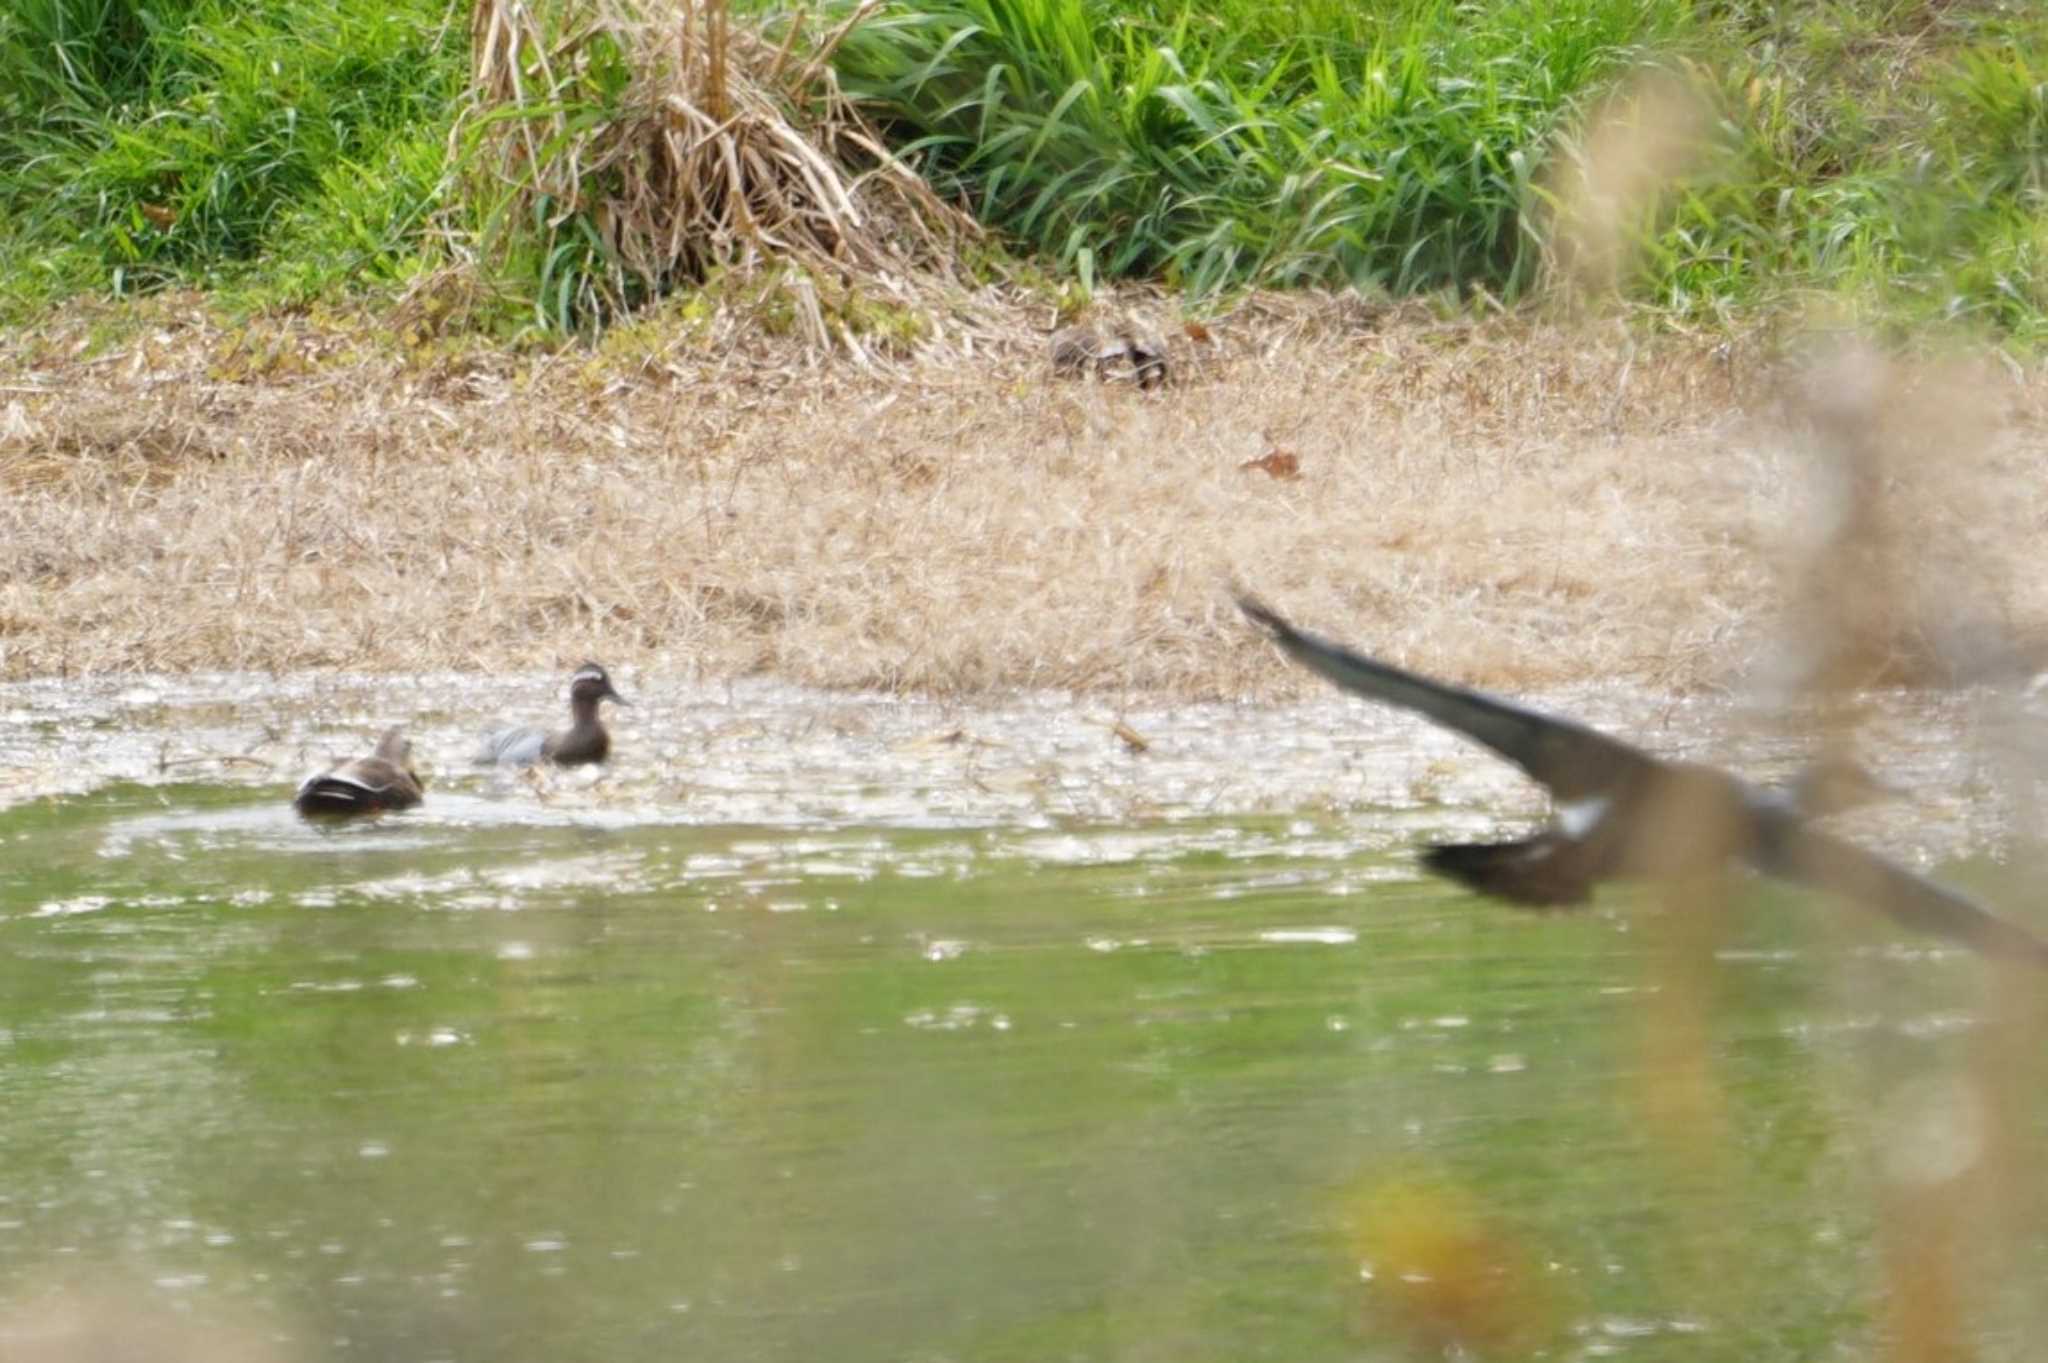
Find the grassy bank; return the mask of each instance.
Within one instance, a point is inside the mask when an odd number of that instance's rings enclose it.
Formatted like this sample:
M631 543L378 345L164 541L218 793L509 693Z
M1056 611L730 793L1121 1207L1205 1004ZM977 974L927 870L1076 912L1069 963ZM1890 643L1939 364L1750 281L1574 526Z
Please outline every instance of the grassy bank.
M278 0L253 5L223 0L22 0L0 15L0 270L11 314L75 292L146 293L170 284L246 290L258 302L295 303L345 292L396 288L441 259L432 216L440 205L450 123L468 68L465 36L441 0Z
M1006 241L1082 284L1135 275L1206 298L1245 286L1350 285L1371 292L1517 300L1565 279L1686 325L1808 307L1817 294L1848 315L1896 324L1960 321L1997 336L2037 342L2048 303L2043 202L2048 179L2048 10L1994 4L1524 0L1489 7L1409 0L1374 5L950 0L885 4L831 48L837 76L944 195L969 203ZM0 307L17 320L69 294L198 284L259 306L398 292L454 265L505 306L464 312L466 324L586 327L748 255L725 223L682 223L704 244L657 259L618 230L650 109L672 94L715 113L708 71L657 70L676 51L658 5L611 4L596 30L549 6L528 42L473 52L469 16L433 0L273 0L247 5L215 0L26 0L0 16ZM763 87L799 125L818 116L813 81ZM802 66L776 57L790 20L758 18L778 77ZM706 187L745 155L671 167ZM792 52L836 31L830 17L805 23ZM491 154L493 133L517 135L518 155ZM689 197L689 181L658 180L660 194Z
M1078 272L1166 277L1200 296L1240 284L1352 284L1398 294L1470 285L1511 297L1538 279L1537 178L1579 109L1636 59L1675 36L1683 8L1596 0L1541 0L1475 8L1441 3L1262 5L1253 3L1088 5L1082 0L955 0L890 8L849 36L836 61L849 89L887 114L893 132L944 189L968 195L982 215Z
M1717 4L1545 0L1478 7L1431 0L1369 6L1136 5L1110 10L1073 0L959 0L897 9L854 33L838 60L849 89L883 107L942 187L969 195L985 215L1076 270L1166 275L1198 293L1242 282L1348 284L1379 291L1480 290L1508 299L1570 272L1588 234L1619 237L1625 259L1600 283L1674 319L1722 319L1819 293L1891 320L1969 319L2036 340L2048 291L2041 212L2048 180L2048 12L1997 5Z

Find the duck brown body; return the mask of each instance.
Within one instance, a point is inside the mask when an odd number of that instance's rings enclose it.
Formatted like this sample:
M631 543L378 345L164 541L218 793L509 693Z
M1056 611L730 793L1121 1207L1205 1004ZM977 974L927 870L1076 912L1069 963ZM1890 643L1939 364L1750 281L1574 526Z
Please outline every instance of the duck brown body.
M402 809L417 805L423 797L423 784L412 766L410 743L395 726L385 732L371 755L341 762L303 781L295 794L294 805L303 815L342 816Z

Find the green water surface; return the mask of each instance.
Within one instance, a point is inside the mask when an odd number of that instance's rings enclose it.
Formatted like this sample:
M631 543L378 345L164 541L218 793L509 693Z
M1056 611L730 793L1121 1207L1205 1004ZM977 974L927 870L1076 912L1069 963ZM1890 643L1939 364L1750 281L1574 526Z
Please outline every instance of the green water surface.
M1342 822L1264 820L943 831L705 827L589 817L507 818L525 792L439 796L415 814L335 828L295 820L279 789L126 786L0 811L0 1313L87 1289L128 1292L190 1320L233 1319L290 1360L1307 1360L1432 1358L1461 1347L1510 1357L1783 1360L1880 1356L1896 1281L1883 1255L1901 1094L1964 1092L1982 1070L1988 973L1965 953L1914 950L1794 895L1752 895L1730 915L1684 1031L1653 908L1623 894L1588 916L1526 917L1413 878L1402 852L1353 852ZM2031 1182L2006 1198L2026 1211L1989 1252L1966 1252L1962 1335L1980 1358L2038 1358L2047 1258ZM1470 1274L1475 1305L1432 1308L1401 1275ZM1674 1128L1666 1107L1673 1053L1705 1080ZM2004 1139L2041 1153L2039 1093Z

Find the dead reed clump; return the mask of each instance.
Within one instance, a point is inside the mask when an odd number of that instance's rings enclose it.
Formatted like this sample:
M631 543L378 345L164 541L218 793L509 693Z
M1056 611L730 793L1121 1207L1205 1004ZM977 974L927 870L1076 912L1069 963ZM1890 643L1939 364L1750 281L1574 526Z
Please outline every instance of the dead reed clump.
M952 268L978 227L893 156L837 87L826 57L871 7L858 8L834 31L808 43L798 20L788 20L779 39L731 21L725 0L606 0L538 6L483 0L473 8L471 105L454 132L493 273L522 252L536 255L543 312L566 331L594 327L635 307L723 272L787 272L787 321L816 348L866 358L860 327L843 314L861 297L928 310L940 292L960 293Z

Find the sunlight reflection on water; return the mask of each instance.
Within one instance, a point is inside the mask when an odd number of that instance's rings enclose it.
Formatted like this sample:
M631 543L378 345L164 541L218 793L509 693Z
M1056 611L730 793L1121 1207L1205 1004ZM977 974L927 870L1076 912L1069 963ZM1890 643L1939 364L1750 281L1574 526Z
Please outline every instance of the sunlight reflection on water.
M608 768L542 772L534 778L466 765L476 734L508 715L552 716L560 678L430 674L405 678L204 674L188 677L0 683L0 807L41 795L92 791L120 781L154 787L198 780L287 791L301 774L362 750L389 723L406 727L429 787L427 805L407 817L327 835L404 840L409 820L461 827L688 825L1044 829L1017 835L1028 855L1096 861L1183 854L1189 844L1170 830L1076 832L1056 824L1210 820L1223 815L1290 809L1371 810L1337 836L1316 820L1246 842L1212 823L1201 835L1220 851L1257 856L1278 843L1298 857L1342 857L1361 845L1400 846L1424 832L1466 837L1540 811L1540 795L1505 762L1407 715L1334 697L1296 706L1184 704L1127 709L1123 717L1152 741L1134 755L1100 722L1099 704L1046 694L970 706L906 698L818 693L764 682L712 688L630 677L635 707L613 713L615 756ZM1860 815L1858 824L1918 862L1971 850L2001 838L2010 812L1980 784L1967 800L1941 796L1969 782L1979 758L1961 735L1983 708L1970 697L1891 694L1866 697L1862 733L1870 764L1918 797L1905 808ZM1809 754L1813 724L1792 717L1769 723L1733 703L1666 698L1611 688L1543 698L1659 752L1716 761L1761 779L1784 779ZM239 834L267 830L281 847L315 847L280 813L241 809L136 821L123 836L161 836L227 825Z

